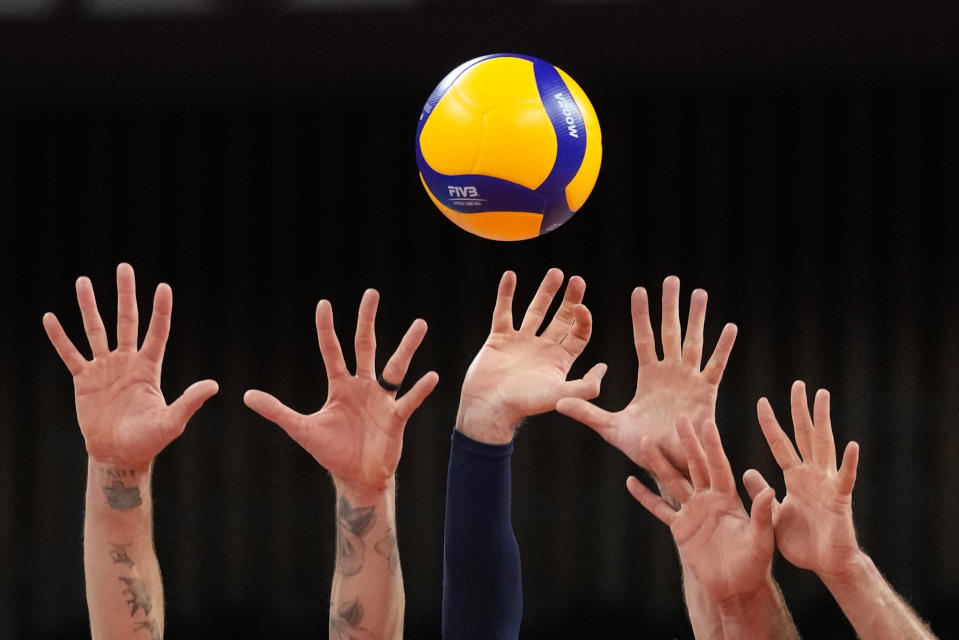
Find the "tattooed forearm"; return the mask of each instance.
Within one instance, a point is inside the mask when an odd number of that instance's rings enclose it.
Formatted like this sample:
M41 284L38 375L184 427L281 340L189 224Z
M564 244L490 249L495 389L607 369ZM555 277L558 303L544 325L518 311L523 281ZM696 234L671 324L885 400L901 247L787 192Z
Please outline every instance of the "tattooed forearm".
M134 563L127 553L126 548L132 545L132 543L119 544L113 543L109 543L111 547L110 556L114 564L122 564L132 568Z
M123 594L130 595L130 599L126 602L131 605L131 617L141 610L148 616L152 610L152 602L144 584L140 579L125 577L119 577L120 581L127 585L127 588L123 590Z
M112 509L122 510L134 508L140 506L142 503L139 487L126 487L123 482L119 480L115 480L112 485L103 487L103 491L106 497L107 502Z
M149 630L151 640L162 640L162 635L154 618L147 621L135 623L133 629L134 633L141 630Z
M336 640L378 640L378 637L367 629L360 626L364 615L364 610L358 598L334 610L334 604L331 602L330 623L330 638Z
M392 529L388 529L385 535L375 543L374 548L376 552L387 560L391 575L396 575L399 564L399 560L396 536L392 531Z
M371 530L377 520L374 507L368 507L354 508L346 497L341 497L337 514L337 537L336 542L337 550L336 571L345 576L353 576L360 572L363 568L365 553L365 543L362 538Z

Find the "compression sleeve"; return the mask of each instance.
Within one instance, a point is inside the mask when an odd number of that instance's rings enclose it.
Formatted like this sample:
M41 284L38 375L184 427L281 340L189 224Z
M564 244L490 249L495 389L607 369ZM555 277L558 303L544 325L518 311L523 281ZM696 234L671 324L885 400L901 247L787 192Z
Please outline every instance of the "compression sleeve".
M496 445L479 442L454 429L448 471L445 522L442 628L444 640L514 640L518 638L522 615L522 580L519 549L511 524L511 456L514 444Z

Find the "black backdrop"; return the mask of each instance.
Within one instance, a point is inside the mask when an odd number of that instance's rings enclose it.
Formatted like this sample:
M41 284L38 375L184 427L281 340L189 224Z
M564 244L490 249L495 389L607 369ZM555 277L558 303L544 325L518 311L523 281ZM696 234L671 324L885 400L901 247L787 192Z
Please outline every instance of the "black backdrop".
M619 409L631 395L635 373L628 313L628 292L641 283L655 296L666 274L711 292L706 338L714 342L724 321L737 322L741 331L720 395L718 419L735 471L776 469L756 423L753 404L763 394L783 413L792 379L832 389L837 440L858 439L863 449L854 508L862 544L889 578L945 638L954 634L948 611L959 595L959 475L953 465L959 451L959 293L954 282L959 191L959 12L949 3L825 7L720 3L565 6L518 3L507 11L466 3L433 3L407 10L276 17L98 21L75 11L53 21L0 25L0 277L2 281L0 412L0 638L76 638L86 633L80 538L86 462L67 372L47 343L39 318L52 309L79 343L82 333L72 287L76 275L92 276L105 319L114 313L113 270L122 259L135 265L143 310L157 281L172 283L176 305L163 385L169 399L200 377L215 377L222 388L155 464L156 546L164 573L169 637L322 638L333 556L332 487L324 472L282 432L242 407L243 390L264 387L305 412L320 406L326 390L311 317L319 297L332 300L341 337L349 340L363 287L380 289L380 364L415 316L431 325L410 376L437 369L441 385L409 424L399 471L398 525L407 593L407 638L438 638L444 485L448 440L464 370L486 334L497 280L506 267L519 272L519 301L526 301L549 265L585 277L596 330L573 375L601 359L611 364L598 404ZM570 72L593 99L604 133L604 162L596 189L583 210L564 227L540 239L508 245L477 239L448 223L422 193L412 159L412 136L421 103L445 72L468 57L499 50L521 51L547 58ZM691 637L681 603L678 567L668 532L627 495L622 482L633 466L587 429L552 413L531 420L518 437L514 463L514 524L522 549L525 586L524 637ZM817 639L854 637L818 580L778 560L774 569L802 632Z

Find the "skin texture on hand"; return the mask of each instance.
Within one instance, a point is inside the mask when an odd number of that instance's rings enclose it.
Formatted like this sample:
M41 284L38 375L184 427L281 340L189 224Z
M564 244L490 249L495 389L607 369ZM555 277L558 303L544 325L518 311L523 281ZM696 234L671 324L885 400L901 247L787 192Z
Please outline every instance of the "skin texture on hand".
M50 341L73 376L78 421L90 457L102 462L142 470L148 469L153 458L170 442L182 433L188 420L206 400L218 391L216 381L205 380L192 384L173 404L167 405L159 386L164 352L169 333L172 308L172 289L161 283L156 290L151 322L142 345L138 350L138 315L133 268L124 262L117 270L118 312L116 349L110 351L107 333L98 311L92 285L87 277L78 278L76 285L77 297L93 359L88 361L76 348L53 313L44 314L43 324Z
M686 457L674 427L680 415L687 415L697 432L706 420L714 420L718 390L737 332L736 325L725 325L713 353L705 367L701 367L707 294L699 288L692 293L686 335L683 341L679 313L680 279L671 275L663 282L661 332L663 359L657 358L655 338L650 320L647 291L641 287L634 290L630 299L634 338L638 362L638 373L634 397L626 407L617 412L609 412L579 398L562 399L556 405L557 410L589 426L634 462L642 466L641 441L648 437L662 452L673 466L686 474Z
M464 380L456 424L461 432L478 441L493 444L503 444L511 442L516 425L525 417L553 410L558 400L565 397L596 398L607 365L597 363L581 380L566 380L570 369L589 341L593 322L588 310L582 303L586 283L576 275L570 278L562 303L543 333L537 334L552 301L564 281L563 273L555 268L548 271L527 310L519 330L514 329L512 302L517 276L509 270L502 277L493 314L491 333L469 367Z
M337 486L349 487L352 492L380 493L387 489L400 459L403 433L407 420L436 386L439 377L433 370L421 377L406 394L398 398L396 392L386 390L378 383L375 371L375 318L379 297L378 292L370 288L364 293L359 309L355 339L356 373L352 376L347 369L333 323L332 309L329 301L321 300L317 305L315 319L319 346L328 379L328 397L321 409L307 416L296 412L271 395L257 390L246 391L244 401L248 407L279 426L331 473ZM412 323L382 372L383 379L396 385L402 382L414 354L428 329L425 321L418 319Z
M786 495L782 502L774 501L772 507L773 521L778 548L785 558L795 566L813 571L821 576L844 573L859 552L852 516L852 492L856 478L859 448L857 443L851 442L846 446L841 466L837 469L836 451L830 418L830 397L828 391L821 389L816 393L813 413L814 417L810 415L805 384L799 380L793 384L791 392L791 410L798 453L778 422L767 399L760 399L757 406L758 418L764 435L778 464L783 471L786 487ZM744 485L752 498L770 487L757 470L750 469L743 476Z

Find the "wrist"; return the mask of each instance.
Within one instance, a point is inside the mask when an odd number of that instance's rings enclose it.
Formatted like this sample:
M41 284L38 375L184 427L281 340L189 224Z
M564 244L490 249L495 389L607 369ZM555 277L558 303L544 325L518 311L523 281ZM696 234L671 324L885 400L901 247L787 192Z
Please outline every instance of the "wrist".
M384 485L375 487L359 483L346 480L333 476L334 487L338 496L345 497L355 504L370 504L381 501L385 498L395 494L395 475L391 475L386 481Z
M855 584L861 584L870 572L877 571L871 559L866 553L858 549L845 560L829 568L816 572L826 587L831 591L846 589Z
M464 394L461 398L456 420L456 429L472 439L482 443L501 445L512 441L515 429L523 417L514 413L499 405L476 398L468 396Z
M769 574L761 583L748 591L736 593L720 599L715 599L723 617L734 618L739 618L750 612L771 602L778 601L778 590Z

